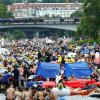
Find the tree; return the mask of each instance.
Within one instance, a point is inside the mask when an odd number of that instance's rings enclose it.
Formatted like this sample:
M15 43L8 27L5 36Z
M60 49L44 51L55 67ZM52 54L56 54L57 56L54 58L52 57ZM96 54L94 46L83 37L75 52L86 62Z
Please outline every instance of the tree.
M11 12L7 12L5 16L7 18L14 18L13 13Z
M5 15L7 11L7 10L6 6L2 3L0 3L0 18L5 17Z
M12 34L14 38L15 39L19 39L17 40L22 39L26 38L26 35L23 31L19 30L14 30Z
M72 17L79 18L83 17L83 12L78 10L79 11L74 11L76 12L72 13L70 17L71 17L74 18Z
M8 5L12 4L13 0L0 0L0 3L2 3L6 5Z
M69 0L69 2L75 3L76 2L82 2L84 0Z
M4 38L5 36L5 39L11 40L14 40L14 36L10 33L7 32L7 34L5 34Z
M94 39L97 39L98 37L100 26L100 0L84 0L83 11L84 11L84 15L82 19L81 18L81 22L77 30L77 33L80 33L88 36Z
M13 14L12 13L7 11L7 8L5 4L1 3L0 4L0 18L12 18L13 16Z

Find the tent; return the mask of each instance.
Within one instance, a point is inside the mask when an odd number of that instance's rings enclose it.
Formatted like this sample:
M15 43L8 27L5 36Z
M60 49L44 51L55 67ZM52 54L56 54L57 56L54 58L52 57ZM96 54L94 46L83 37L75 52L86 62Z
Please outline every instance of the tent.
M43 76L45 78L55 78L57 74L58 75L60 71L60 65L59 64L55 64L42 62L38 65L37 72L36 71L37 75Z
M73 63L70 64L70 63L65 64L65 75L68 79L73 73L75 77L80 79L81 78L87 78L92 74L92 70L89 68L87 63L85 62L77 62Z

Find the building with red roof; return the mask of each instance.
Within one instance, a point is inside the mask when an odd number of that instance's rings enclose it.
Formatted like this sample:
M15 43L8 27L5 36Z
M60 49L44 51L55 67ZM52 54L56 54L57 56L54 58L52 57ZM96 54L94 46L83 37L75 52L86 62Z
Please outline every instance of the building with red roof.
M71 14L77 10L82 10L82 3L76 3L78 4L72 3L13 3L13 4L8 6L9 12L10 10L13 14L15 18L27 18L42 17L55 17L53 16L58 17L58 16L61 17L70 17Z

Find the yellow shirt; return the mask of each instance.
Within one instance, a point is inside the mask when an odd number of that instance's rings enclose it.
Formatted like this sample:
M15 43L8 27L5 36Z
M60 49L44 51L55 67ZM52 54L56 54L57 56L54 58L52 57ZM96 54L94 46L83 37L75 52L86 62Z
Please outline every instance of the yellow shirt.
M59 63L61 63L62 59L61 55L60 57L59 55L58 62Z

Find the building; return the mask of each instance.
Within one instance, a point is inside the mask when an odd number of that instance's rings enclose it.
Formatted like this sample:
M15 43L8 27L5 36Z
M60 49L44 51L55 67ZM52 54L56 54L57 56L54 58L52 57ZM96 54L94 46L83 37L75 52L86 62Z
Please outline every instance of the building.
M13 3L13 4L8 6L8 10L12 12L15 18L27 18L42 17L70 17L71 14L77 10L81 10L82 8L82 3L76 3L78 4L74 3Z

